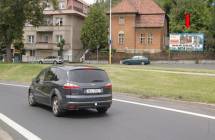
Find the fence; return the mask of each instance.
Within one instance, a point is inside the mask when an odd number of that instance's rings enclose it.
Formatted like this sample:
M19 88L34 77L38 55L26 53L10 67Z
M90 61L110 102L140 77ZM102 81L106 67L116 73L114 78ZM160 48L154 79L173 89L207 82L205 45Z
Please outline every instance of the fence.
M40 60L46 57L47 56L27 56L23 55L22 58L22 62L27 63L38 63L39 61ZM63 57L64 61L67 62L72 62L72 58L73 60L72 55L67 55Z
M130 58L135 55L143 55L149 58L150 60L155 61L173 61L188 60L192 61L192 60L196 61L205 60L215 60L215 53L209 52L174 52L168 53L170 52L164 52L153 54L143 53L139 54L135 54L121 53L117 52L112 54L112 59L113 63L118 63L122 60L125 59ZM86 56L86 60L97 60L97 57L96 53L88 53ZM108 60L109 55L107 54L109 53L99 53L99 58L98 58L100 61L103 60Z

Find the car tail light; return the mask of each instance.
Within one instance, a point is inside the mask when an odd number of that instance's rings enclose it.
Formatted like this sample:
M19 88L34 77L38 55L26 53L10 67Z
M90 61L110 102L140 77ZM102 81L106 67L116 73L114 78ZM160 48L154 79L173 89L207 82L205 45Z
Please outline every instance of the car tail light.
M110 83L109 83L105 85L105 88L111 89L112 88L112 84Z
M65 83L67 84L64 84L64 89L79 89L80 87L80 86L73 84L69 83Z

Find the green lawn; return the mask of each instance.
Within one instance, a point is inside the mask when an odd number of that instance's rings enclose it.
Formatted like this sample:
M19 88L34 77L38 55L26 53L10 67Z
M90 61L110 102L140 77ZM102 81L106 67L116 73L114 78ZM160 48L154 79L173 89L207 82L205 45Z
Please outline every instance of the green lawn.
M178 74L172 74L156 72L144 71L146 69L155 69L149 67L131 66L111 65L113 66L105 65L96 65L104 69L108 72L113 84L113 88L114 92L126 93L135 94L141 97L164 97L183 100L204 102L215 103L215 77L202 76L198 76ZM0 64L0 80L8 80L24 82L30 82L32 78L36 76L39 71L43 68L49 65L25 64ZM177 71L189 71L200 72L215 73L215 71L200 70L178 69L170 69ZM162 68L155 68L158 69L164 69Z

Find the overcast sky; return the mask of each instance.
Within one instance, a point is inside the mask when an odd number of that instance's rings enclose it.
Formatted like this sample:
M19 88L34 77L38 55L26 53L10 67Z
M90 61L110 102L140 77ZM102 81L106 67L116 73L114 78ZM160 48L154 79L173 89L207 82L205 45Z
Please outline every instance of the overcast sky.
M90 4L94 3L96 1L94 0L83 0L86 2Z

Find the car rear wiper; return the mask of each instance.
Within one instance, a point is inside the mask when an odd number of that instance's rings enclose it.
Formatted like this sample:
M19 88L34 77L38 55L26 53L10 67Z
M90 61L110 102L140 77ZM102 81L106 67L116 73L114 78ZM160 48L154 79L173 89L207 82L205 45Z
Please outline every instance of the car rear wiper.
M94 81L90 81L93 82L105 82L102 80L92 80Z

